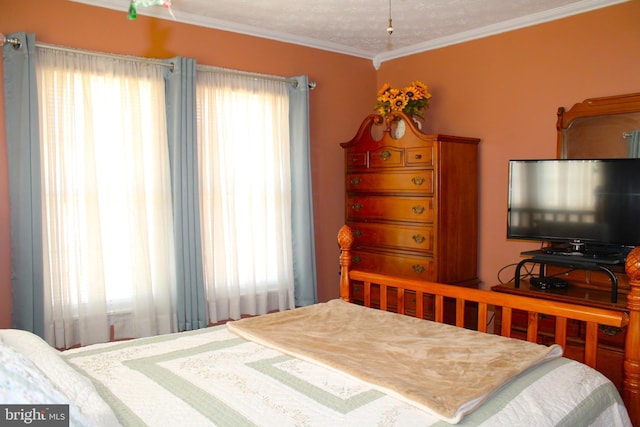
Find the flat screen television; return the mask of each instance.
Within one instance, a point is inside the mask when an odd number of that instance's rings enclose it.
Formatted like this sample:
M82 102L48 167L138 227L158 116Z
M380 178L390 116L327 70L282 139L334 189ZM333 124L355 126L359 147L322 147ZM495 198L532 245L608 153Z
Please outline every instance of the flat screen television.
M625 256L632 247L640 245L640 159L573 159L555 160L513 160L509 162L508 223L507 237L511 239L535 240L549 243L551 247L561 250L607 254L620 252Z

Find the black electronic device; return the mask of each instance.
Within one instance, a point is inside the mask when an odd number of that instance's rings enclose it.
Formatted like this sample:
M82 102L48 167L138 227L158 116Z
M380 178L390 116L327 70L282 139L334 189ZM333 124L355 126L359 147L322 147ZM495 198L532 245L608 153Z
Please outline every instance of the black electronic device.
M597 262L618 263L622 262L632 247L640 245L640 224L638 220L640 212L640 159L587 159L513 160L509 161L509 185L507 237L511 239L535 240L550 243L550 254L568 258L574 257Z
M562 279L556 277L550 276L546 277L534 277L530 279L530 283L534 286L541 290L556 289L562 289L568 287L568 282Z

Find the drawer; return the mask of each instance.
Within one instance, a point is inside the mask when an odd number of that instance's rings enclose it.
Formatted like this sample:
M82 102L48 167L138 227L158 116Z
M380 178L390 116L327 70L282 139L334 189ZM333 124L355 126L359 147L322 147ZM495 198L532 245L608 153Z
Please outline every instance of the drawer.
M408 221L426 223L433 223L434 219L434 199L430 197L402 197L380 196L355 196L347 198L347 212L348 220L354 221L375 219L389 221Z
M406 149L406 166L433 166L434 162L433 145L429 145L425 147L409 148Z
M400 167L404 166L404 149L401 149L387 146L371 152L369 154L369 165L371 168L392 167Z
M433 258L425 256L423 257L392 253L377 252L362 250L352 250L352 264L354 269L363 270L397 276L407 277L422 280L435 281L435 262Z
M355 168L367 168L367 152L347 152L345 160L348 169Z
M434 190L434 172L431 168L426 170L407 172L383 172L374 174L372 173L351 173L347 174L345 186L348 192L411 192L432 195Z
M356 223L347 224L352 228L354 239L354 248L362 246L380 246L394 248L399 248L423 252L427 254L432 254L434 247L433 229L429 226L418 227L387 225L388 224Z

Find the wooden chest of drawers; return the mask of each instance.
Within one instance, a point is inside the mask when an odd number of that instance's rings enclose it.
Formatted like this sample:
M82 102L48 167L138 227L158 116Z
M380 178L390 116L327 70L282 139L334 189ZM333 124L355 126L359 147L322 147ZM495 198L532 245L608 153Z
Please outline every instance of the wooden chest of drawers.
M341 144L345 151L345 221L353 230L355 240L352 252L354 266L359 269L409 277L417 279L472 286L477 285L478 183L478 139L439 135L427 135L419 131L408 117L398 112L385 120L373 114L366 118L352 140ZM406 122L406 133L398 138L392 137L394 124L398 119ZM376 131L375 127L382 127L382 132Z

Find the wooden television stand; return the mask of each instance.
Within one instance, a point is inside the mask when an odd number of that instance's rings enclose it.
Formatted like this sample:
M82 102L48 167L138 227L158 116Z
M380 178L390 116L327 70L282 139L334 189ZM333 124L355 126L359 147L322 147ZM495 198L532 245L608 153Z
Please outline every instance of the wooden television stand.
M493 286L492 291L535 298L542 300L559 302L626 312L628 311L629 277L625 274L624 265L612 264L599 264L595 262L577 262L576 260L530 255L517 264L514 281ZM627 329L605 328L601 327L598 331L598 363L596 368L610 379L621 392L623 388L625 347ZM574 360L583 361L584 350L585 326L582 322L570 321L567 330L567 345L565 349L565 356ZM547 345L553 341L555 332L555 320L552 316L540 320L537 342ZM531 284L527 276L536 277L560 277L568 283L568 287L541 289ZM518 311L513 314L512 327L514 336L526 336L529 320L527 311ZM539 265L539 272L534 274L535 265Z
M556 274L549 275L546 267L550 265L553 266L566 268L570 270L600 271L605 273L610 278L610 300L613 304L617 303L618 297L618 278L612 269L616 267L617 262L602 262L597 259L585 259L573 256L555 255L550 255L541 251L529 251L522 254L528 257L518 263L515 271L514 280L514 288L520 288L522 273L522 268L527 264L535 264L539 265L539 278L551 277L555 278ZM623 265L624 260L618 264Z

